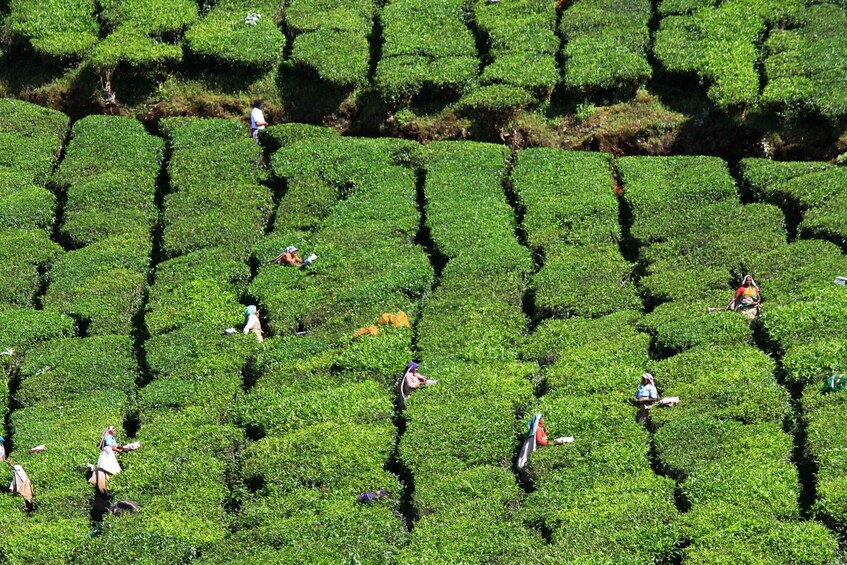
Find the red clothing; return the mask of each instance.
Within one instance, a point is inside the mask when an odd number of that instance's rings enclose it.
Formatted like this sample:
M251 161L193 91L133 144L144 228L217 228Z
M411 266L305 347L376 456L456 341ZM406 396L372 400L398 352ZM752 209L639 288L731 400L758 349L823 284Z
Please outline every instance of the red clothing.
M548 441L547 434L543 426L543 419L541 419L538 424L535 434L536 440L536 444L542 446L548 446Z

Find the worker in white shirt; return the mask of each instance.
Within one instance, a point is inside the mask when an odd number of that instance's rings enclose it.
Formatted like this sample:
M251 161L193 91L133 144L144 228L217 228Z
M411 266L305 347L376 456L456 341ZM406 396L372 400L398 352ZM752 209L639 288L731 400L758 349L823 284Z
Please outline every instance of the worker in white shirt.
M250 117L250 128L251 134L256 142L259 143L259 131L265 128L268 124L265 119L263 112L265 105L265 101L260 99L254 101Z

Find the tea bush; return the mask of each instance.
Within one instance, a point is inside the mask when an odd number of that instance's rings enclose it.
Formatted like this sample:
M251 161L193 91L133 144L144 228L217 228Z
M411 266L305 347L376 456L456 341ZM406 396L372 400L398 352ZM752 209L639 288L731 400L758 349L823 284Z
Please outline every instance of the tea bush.
M565 60L564 82L569 89L580 93L598 91L621 90L625 93L633 93L651 77L652 70L647 58L647 52L650 41L648 24L652 15L651 3L646 0L622 3L611 0L579 0L568 6L562 13L560 29L565 41L563 52Z
M166 1L162 0L100 0L101 18L113 28L125 25L131 26L142 32L159 35L180 32L197 19L198 13L198 7L196 3L189 0Z
M64 159L52 179L53 183L62 188L68 188L82 181L91 179L107 173L124 174L140 177L143 181L154 182L160 170L164 149L164 142L159 138L148 134L141 123L135 119L119 116L91 115L74 123Z
M335 30L329 27L321 27L320 29L297 36L293 44L291 58L294 63L313 70L319 78L331 84L343 87L353 86L367 81L368 63L371 52L367 34Z
M775 363L759 349L747 346L698 346L662 361L651 363L649 369L666 393L686 399L672 410L658 410L651 413L652 421L660 425L693 415L709 416L723 420L735 419L748 424L764 422L780 423L791 414L786 390L778 385L774 377Z
M10 171L0 173L0 229L10 228L51 230L55 219L54 212L56 205L56 196L48 190L33 184L32 180L24 173Z
M356 427L388 421L393 414L391 398L387 393L390 387L381 386L373 381L354 382L339 384L335 380L315 377L306 381L280 387L276 385L260 385L252 390L235 409L237 421L241 424L256 428L261 435L282 434L324 422L346 423Z
M830 288L837 274L847 271L847 260L838 247L831 242L818 240L796 240L790 244L780 247L770 252L752 257L748 268L756 274L756 280L766 285L767 299L776 303L783 304L802 298L813 298L820 292Z
M701 7L697 5L673 5L661 10L667 13L692 11L678 15L668 15L662 19L655 38L655 54L664 67L671 72L694 75L709 84L708 96L718 107L727 110L756 105L759 100L759 76L756 68L761 62L759 43L769 26L785 21L793 21L804 5L798 0L782 2L773 0L731 0L716 6L710 3Z
M819 291L816 296L800 301L783 303L767 309L762 316L762 324L771 339L778 344L781 350L786 352L795 347L803 347L818 339L840 337L838 329L847 316L847 297L840 286L832 285L828 289Z
M28 180L37 185L45 184L57 161L65 134L69 125L69 118L61 112L10 98L1 98L0 103L0 165L5 172L22 174Z
M21 407L33 406L58 407L78 399L90 392L99 391L121 391L129 398L133 398L138 369L134 354L132 341L129 336L99 336L83 339L75 338L53 339L30 350L24 358L19 371L21 382L16 398ZM96 443L97 435L88 442Z
M357 0L353 2L340 2L336 0L294 0L286 7L286 23L295 35L291 58L293 62L316 73L322 80L340 87L354 86L366 81L370 56L370 46L368 40L378 8L377 3L372 0Z
M53 264L48 275L49 285L42 302L45 308L60 311L89 322L88 332L92 335L107 333L130 334L132 330L132 318L140 309L146 286L152 244L145 233L143 237L126 237L121 236L105 239L81 249L65 253Z
M314 138L333 138L339 135L334 129L314 125L293 123L280 124L270 125L260 132L260 139L265 147L274 152L283 147L296 142ZM292 18L289 12L289 20Z
M596 317L617 311L641 307L641 302L630 279L633 266L622 258L617 246L606 245L566 248L549 255L543 267L534 278L532 284L539 316L567 317L573 315Z
M6 23L15 34L29 41L35 51L45 55L60 58L81 58L97 43L100 30L96 15L97 5L94 0L13 0L9 2L9 14Z
M807 429L807 454L818 467L817 482L817 496L814 507L815 515L829 520L838 525L845 523L845 507L844 461L840 454L844 451L844 438L839 432L843 427L844 396L839 394L821 394L820 380L817 385L806 386L802 400Z
M318 176L323 189L316 215L307 224L321 227L313 232L287 231L271 234L257 250L258 259L263 265L251 286L251 291L268 309L275 332L293 331L301 327L333 341L374 323L383 312L410 311L411 301L431 287L433 274L431 266L420 248L412 242L419 224L414 173L396 164L392 155L396 145L360 139L314 138L284 147L273 156L272 163L275 173L293 183L302 178L310 182ZM263 264L293 243L305 253L316 252L320 260L306 270ZM298 210L303 193L294 190L281 199L276 224L284 227L289 209L294 212L294 218L304 218L304 213ZM385 213L391 210L390 228L385 225Z
M519 512L525 521L550 533L551 544L548 548L550 559L573 561L601 555L603 560L613 560L613 555L631 556L635 560L651 560L670 554L678 538L675 524L677 512L673 503L674 481L658 477L649 470L647 431L633 420L633 409L627 402L647 365L649 339L634 328L640 313L623 311L597 319L575 317L564 320L548 319L541 323L522 348L522 355L545 362L543 395L534 411L542 412L551 437L574 436L574 443L563 446L541 447L531 456L529 473L534 489ZM640 493L649 493L649 502L639 501ZM616 500L614 505L606 505L606 500ZM586 504L593 510L585 512Z
M292 493L281 496L275 493L267 498L247 501L242 509L240 524L242 528L234 538L223 542L218 550L207 552L201 563L222 563L234 558L243 563L282 562L341 562L345 561L378 562L389 558L405 545L408 535L400 522L392 511L393 501L384 500L370 505L359 504L353 497L321 493L315 489L299 489ZM396 496L391 485L386 484L392 495Z
M762 93L763 102L792 113L814 112L833 120L840 118L847 112L847 103L843 96L843 74L847 66L847 48L841 31L847 23L847 13L843 5L824 3L807 7L798 17L798 21L794 29L777 29L772 31L765 42L764 66L767 82Z
M280 437L264 438L248 446L244 453L242 472L248 480L252 477L262 477L266 486L274 486L284 493L297 488L315 488L348 495L352 500L358 493L378 485L389 484L395 480L383 467L393 445L396 428L389 422L362 427L330 422L317 424L297 430Z
M560 81L555 56L560 41L555 34L556 12L552 4L544 5L527 1L500 4L479 0L473 3L473 13L476 26L485 37L491 61L483 70L480 76L480 85L509 85L512 90L502 90L507 95L501 98L504 107L517 107L521 104L514 104L509 93L522 91L536 101L548 100L554 88ZM476 91L471 91L471 98Z
M64 250L52 241L43 230L1 230L0 235L0 272L6 282L0 289L0 302L21 307L34 306L35 299L45 283L44 273L50 265L60 257Z
M564 245L617 244L621 237L621 230L618 220L618 205L615 197L610 155L601 153L575 152L543 148L521 150L517 156L517 164L509 177L521 206L525 212L522 224L527 233L528 242L536 253L556 249Z
M243 125L231 120L218 119L168 118L163 121L163 127L170 140L172 154L168 170L174 192L165 197L163 249L168 256L180 255L199 249L223 245L230 241L239 241L242 248L248 248L261 235L272 210L272 200L269 188L257 184L265 177L260 162L261 150L247 134ZM216 187L211 193L209 187Z
M156 67L161 67L181 61L183 54L182 47L162 41L131 25L122 25L113 32L96 46L91 53L90 62L101 72L108 70L113 70L122 64L135 68Z
M799 231L805 237L817 237L829 239L843 246L847 241L847 230L843 225L842 219L847 207L847 200L843 195L843 188L847 182L847 176L844 169L824 162L773 162L762 159L745 159L742 163L743 177L751 191L759 197L782 207L787 214L800 216Z
M199 56L234 67L248 67L252 69L263 70L269 69L281 60L286 41L285 37L277 26L279 15L279 3L274 0L264 0L260 2L250 2L243 0L222 0L215 3L205 16L190 27L185 35L185 45L192 52Z
M27 350L39 342L56 338L73 336L75 332L74 320L66 315L56 312L23 308L9 308L0 310L0 329L0 346L3 350L10 349L17 355Z
M747 319L742 315L729 311L707 313L707 307L722 307L733 297L731 292L713 294L710 298L688 301L678 301L661 304L652 312L644 317L639 325L644 329L655 335L657 345L671 351L680 351L701 345L731 344L740 345L750 344L752 340L752 333Z
M64 211L61 233L71 244L81 247L111 237L133 232L140 236L151 231L158 218L158 211L153 201L155 190L155 178L144 179L135 174L123 172L119 174L109 173L98 175L90 179L79 182L69 189Z
M631 209L633 218L632 235L642 242L665 239L681 232L691 231L692 217L706 205L714 203L737 204L738 198L735 185L724 161L713 157L673 156L669 157L625 157L615 161L624 190L624 198Z
M436 4L419 0L392 0L383 7L382 15L383 31L383 55L376 68L375 81L383 96L393 103L410 99L424 90L439 91L455 97L461 94L477 76L479 64L473 35L465 22L464 1L450 0Z

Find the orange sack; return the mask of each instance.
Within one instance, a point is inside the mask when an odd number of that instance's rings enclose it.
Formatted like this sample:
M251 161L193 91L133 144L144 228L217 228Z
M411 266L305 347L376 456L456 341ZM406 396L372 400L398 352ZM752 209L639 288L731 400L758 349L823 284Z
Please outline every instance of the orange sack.
M354 339L367 335L377 336L379 333L379 329L374 325L372 325L361 329L354 333L352 337Z

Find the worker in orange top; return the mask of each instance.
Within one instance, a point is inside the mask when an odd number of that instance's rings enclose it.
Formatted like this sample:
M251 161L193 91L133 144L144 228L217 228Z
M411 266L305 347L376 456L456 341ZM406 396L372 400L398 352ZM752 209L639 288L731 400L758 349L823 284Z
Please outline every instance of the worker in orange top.
M746 275L735 294L726 307L727 309L742 313L749 318L755 319L759 312L760 305L762 300L760 289L753 279L751 275Z
M270 260L269 263L273 264L297 266L298 267L302 266L303 261L297 253L298 249L294 246L288 246L284 252L275 258Z

